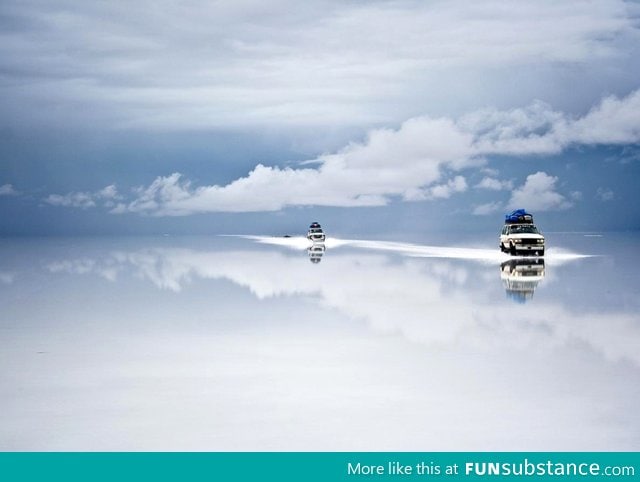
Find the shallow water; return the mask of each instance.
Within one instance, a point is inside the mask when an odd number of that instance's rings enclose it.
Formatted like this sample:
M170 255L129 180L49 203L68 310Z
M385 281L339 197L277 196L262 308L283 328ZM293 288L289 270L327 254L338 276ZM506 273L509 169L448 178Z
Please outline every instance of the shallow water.
M0 243L0 450L397 450L408 451L461 450L640 450L640 312L639 235L623 234L546 233L550 247L545 258L513 258L500 252L492 239L419 242L329 239L324 246L311 246L304 238L210 237L3 239Z

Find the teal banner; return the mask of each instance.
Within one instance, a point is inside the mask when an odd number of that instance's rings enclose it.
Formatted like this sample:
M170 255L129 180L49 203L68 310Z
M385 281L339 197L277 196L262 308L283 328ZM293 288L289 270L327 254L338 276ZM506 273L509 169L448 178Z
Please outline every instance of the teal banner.
M525 478L529 479L586 480L597 478L636 480L640 477L640 454L636 452L620 453L422 453L350 453L292 453L0 453L1 481L114 481L260 481L264 480L291 481L341 481L440 480Z

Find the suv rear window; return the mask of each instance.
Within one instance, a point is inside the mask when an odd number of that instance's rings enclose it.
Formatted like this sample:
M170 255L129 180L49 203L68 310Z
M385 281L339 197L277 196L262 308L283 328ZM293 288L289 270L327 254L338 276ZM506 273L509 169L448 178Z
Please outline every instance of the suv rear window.
M539 234L538 230L537 229L534 225L518 225L514 226L509 227L509 234Z

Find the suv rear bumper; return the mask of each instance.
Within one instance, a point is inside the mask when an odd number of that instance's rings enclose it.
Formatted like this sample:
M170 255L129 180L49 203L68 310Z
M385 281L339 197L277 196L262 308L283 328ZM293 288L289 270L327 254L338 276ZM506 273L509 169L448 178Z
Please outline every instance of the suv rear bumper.
M515 252L518 254L536 254L543 255L545 249L544 245L523 245L515 244Z

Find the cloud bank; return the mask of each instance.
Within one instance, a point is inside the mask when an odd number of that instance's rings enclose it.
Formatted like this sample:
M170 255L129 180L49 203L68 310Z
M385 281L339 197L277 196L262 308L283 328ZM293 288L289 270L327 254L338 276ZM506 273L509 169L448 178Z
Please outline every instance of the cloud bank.
M0 7L4 27L0 32L0 61L6 81L0 85L0 98L10 123L42 121L50 123L100 121L101 126L185 129L235 126L364 125L398 123L428 109L431 116L469 111L502 98L501 107L521 105L536 97L576 112L582 110L585 100L600 96L604 84L615 94L631 90L629 79L639 78L640 68L635 61L640 43L637 25L638 6L624 0L509 2L455 0L444 2L329 2L321 0L307 2L203 1L182 2L141 0L134 5L117 2L31 2L5 0Z
M111 212L117 213L132 212L163 216L176 216L210 212L276 211L291 206L382 206L394 200L417 201L444 199L468 189L468 183L463 171L483 166L491 155L529 156L557 154L571 146L605 144L610 145L640 142L640 89L623 98L607 97L583 116L575 118L537 102L527 107L505 111L486 109L468 114L458 119L418 117L407 120L397 129L374 129L363 142L354 142L333 154L327 154L306 162L297 168L257 165L248 175L227 184L195 187L178 173L159 177L148 186L137 189L134 200L117 204ZM557 191L557 178L541 171L528 176L525 184L513 190L509 206L542 210L571 207L571 201ZM510 182L485 177L476 187L495 190L512 188ZM485 214L497 209L495 202L476 207L476 214ZM62 205L73 200L49 199ZM90 198L77 200L78 204L93 202Z
M98 191L92 192L71 192L63 195L55 194L51 194L44 199L44 202L54 206L72 207L84 209L95 207L100 203L107 208L113 208L116 200L123 199L118 193L116 186L112 184Z

